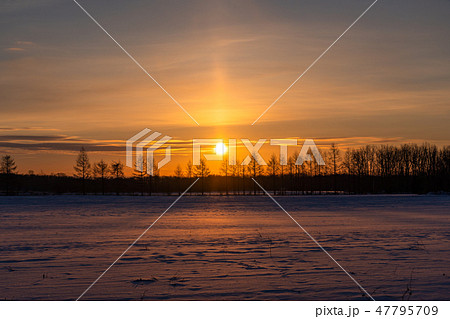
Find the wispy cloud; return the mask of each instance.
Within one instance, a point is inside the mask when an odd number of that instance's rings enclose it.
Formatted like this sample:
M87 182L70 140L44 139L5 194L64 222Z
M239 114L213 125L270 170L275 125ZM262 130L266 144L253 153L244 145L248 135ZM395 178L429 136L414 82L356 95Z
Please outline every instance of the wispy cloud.
M54 128L36 127L0 127L0 132L3 131L59 131L59 129Z
M33 47L35 47L36 44L34 42L30 41L26 41L18 40L19 41L15 41L7 47L3 49L4 51L9 52L24 52Z
M0 148L11 149L19 149L31 151L66 151L73 152L78 151L82 147L88 148L90 151L99 152L112 152L123 151L123 141L105 141L84 139L76 136L60 135L0 135Z
M16 47L9 47L11 48L6 48L3 50L10 52L18 52L25 51L25 49Z

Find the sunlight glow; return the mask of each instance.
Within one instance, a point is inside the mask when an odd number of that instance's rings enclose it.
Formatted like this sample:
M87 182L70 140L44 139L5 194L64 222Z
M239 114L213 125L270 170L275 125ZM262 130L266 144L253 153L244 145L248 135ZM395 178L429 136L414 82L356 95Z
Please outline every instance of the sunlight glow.
M216 144L215 151L217 155L223 155L225 152L226 154L227 148L224 143L221 142Z

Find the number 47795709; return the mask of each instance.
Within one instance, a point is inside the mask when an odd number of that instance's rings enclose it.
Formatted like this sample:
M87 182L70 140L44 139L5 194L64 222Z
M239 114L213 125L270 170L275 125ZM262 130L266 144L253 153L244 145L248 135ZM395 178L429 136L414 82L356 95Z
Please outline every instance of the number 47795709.
M438 314L438 306L422 306L416 305L414 306L378 306L375 312L376 312L380 315L384 315L385 316L389 315L396 316L394 315L407 316L429 315L433 316Z

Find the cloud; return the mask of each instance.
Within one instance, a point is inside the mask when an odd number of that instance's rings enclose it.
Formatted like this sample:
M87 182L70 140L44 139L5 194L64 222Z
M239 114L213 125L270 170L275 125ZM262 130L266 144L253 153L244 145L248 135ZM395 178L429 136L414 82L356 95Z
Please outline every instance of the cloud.
M82 147L94 152L125 152L125 140L103 140L87 139L76 136L72 136L60 134L50 135L18 135L0 135L0 148L15 149L21 149L29 151L51 151L77 151ZM172 147L174 151L180 151L182 152L190 148L192 144L192 140L186 140L172 139L169 143Z
M59 129L53 128L35 127L0 127L0 132L3 131L59 131Z
M83 143L59 143L55 142L43 143L29 143L7 142L0 142L0 148L13 149L21 149L29 151L71 151L69 152L79 151L84 146L88 151L99 152L112 152L123 151L123 146L103 144L99 144L89 143L91 144Z
M16 47L12 47L4 49L5 51L12 52L18 52L25 51L25 49Z
M28 45L33 45L36 43L29 41L16 41L16 44L19 45L23 45L30 46Z
M14 46L9 47L4 49L4 51L9 52L21 52L28 51L23 47L28 47L28 48L35 45L35 43L31 41L15 41L13 45Z
M122 151L124 143L125 142L109 140L105 141L89 139L84 139L77 136L72 136L60 134L48 135L13 135L0 135L0 148L15 149L21 149L29 151L78 151L81 147L85 147L92 151L109 152Z

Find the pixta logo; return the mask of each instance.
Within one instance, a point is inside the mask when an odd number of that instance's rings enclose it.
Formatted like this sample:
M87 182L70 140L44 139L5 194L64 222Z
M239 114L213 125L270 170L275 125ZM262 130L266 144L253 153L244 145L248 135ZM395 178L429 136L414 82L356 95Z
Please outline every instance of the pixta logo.
M165 155L164 159L155 164L154 159L154 152L173 138L169 136L164 136L155 142L155 140L163 134L155 131L152 134L150 129L146 128L126 141L126 166L141 172L145 171L150 175L154 175L154 168L159 169L171 161L171 146L166 146ZM237 163L237 139L229 139L226 147L223 139L193 139L193 165L200 165L202 155L206 160L213 161L222 161L226 152L228 154L228 161L229 165L248 165L251 161L252 156L259 165L268 165L261 155L260 150L267 141L267 139L259 139L254 145L249 139L243 138L240 141L249 153L241 163ZM301 165L307 161L316 161L318 165L326 165L316 145L312 139L306 139L296 160L295 165ZM287 165L288 153L288 146L298 146L298 139L270 139L270 145L280 147L280 165ZM213 147L216 153L202 153L202 146ZM133 164L133 153L135 153L135 161Z
M154 175L154 152L168 142L172 137L168 136L164 136L160 139L152 144L155 139L163 134L156 131L149 135L151 131L150 129L146 128L126 141L126 167L134 168L138 171L142 172L145 170L150 175ZM157 164L158 170L171 161L171 146L167 146L164 159ZM133 147L137 141L135 152L136 158L134 167L133 165ZM146 157L144 157L144 149L146 153Z

